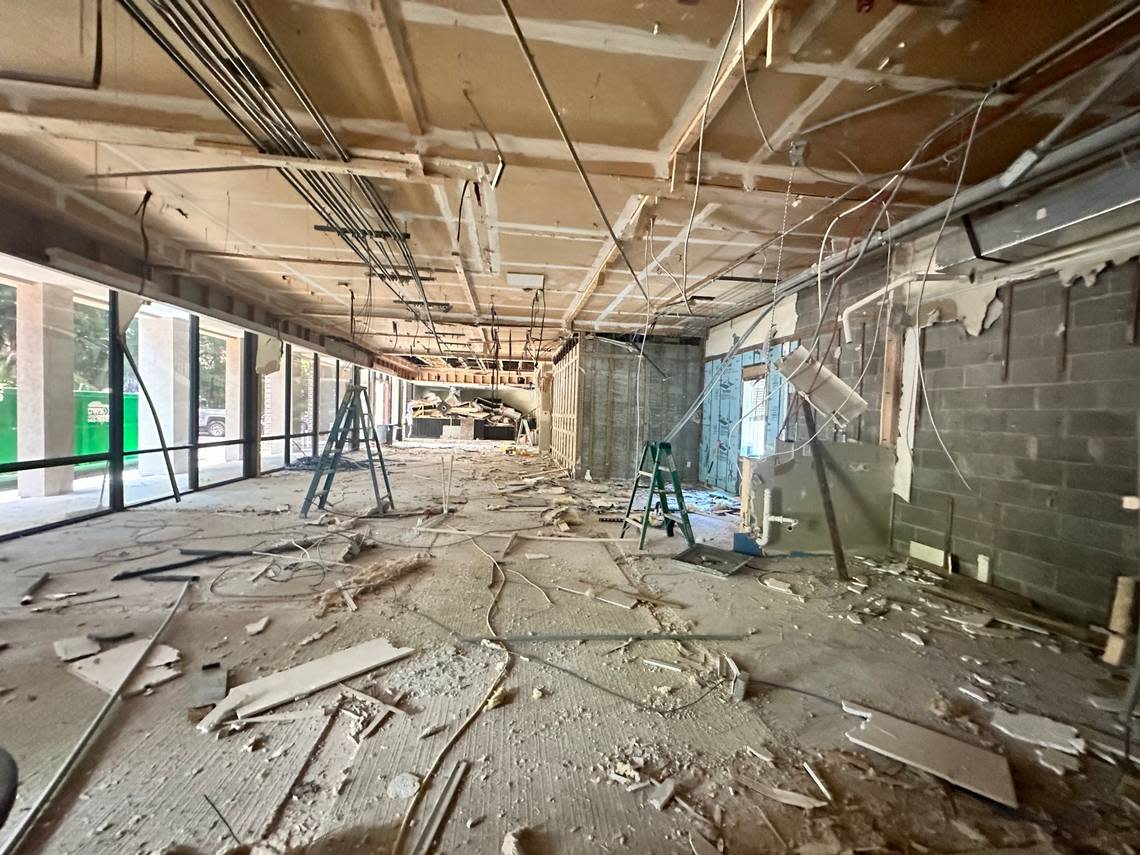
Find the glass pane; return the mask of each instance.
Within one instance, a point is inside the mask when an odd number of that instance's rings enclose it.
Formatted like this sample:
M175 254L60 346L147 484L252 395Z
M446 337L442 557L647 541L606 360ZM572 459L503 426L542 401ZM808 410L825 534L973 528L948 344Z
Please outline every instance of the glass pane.
M338 391L339 389L338 405L345 394L348 386L352 381L352 368L351 364L343 362L338 363L339 382Z
M100 462L79 465L44 468L0 475L0 534L6 534L67 519L78 518L109 506L108 463Z
M244 332L239 328L206 317L199 320L199 392L197 428L201 443L214 442L242 438L241 409L242 357Z
M319 431L326 432L330 430L337 406L336 389L336 366L335 361L326 357L319 357Z
M127 329L127 345L133 355L154 406L167 447L188 444L190 439L189 329L190 317L188 313L162 304L149 304L141 308ZM124 369L125 425L123 450L127 452L162 447L159 432L138 380L128 362ZM132 417L136 428L132 436Z
M198 455L199 485L222 480L228 480L242 475L242 465L243 453L241 444L224 445L199 446Z
M95 285L71 286L0 282L0 463L104 453L108 450L109 424L109 359L108 298L106 289Z
M291 383L291 431L293 435L308 434L314 430L312 406L314 375L313 354L293 346L292 352Z
M210 484L241 478L243 474L243 454L241 444L222 448L199 449L199 486L204 487Z
M124 500L127 505L173 496L163 452L153 452L136 455L127 455L124 459ZM171 462L176 474L176 480L180 492L188 491L189 450L170 451Z
M259 375L259 399L261 403L260 435L264 437L284 436L286 428L285 393L285 376L284 347L275 370L267 374Z
M282 438L275 440L263 440L260 444L260 471L265 472L280 468L284 466L284 454L285 442Z

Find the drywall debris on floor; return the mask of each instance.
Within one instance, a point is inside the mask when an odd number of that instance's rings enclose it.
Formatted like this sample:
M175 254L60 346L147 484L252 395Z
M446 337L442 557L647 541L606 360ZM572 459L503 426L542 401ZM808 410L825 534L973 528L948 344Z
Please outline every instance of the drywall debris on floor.
M1007 760L1000 755L935 731L844 700L843 710L864 719L857 728L847 733L847 738L855 744L907 764L1010 807L1018 807L1018 802Z
M392 778L388 783L386 788L387 796L393 799L407 799L413 797L419 790L421 782L419 777L411 773L400 773Z
M676 786L675 782L671 777L659 783L655 784L654 788L647 798L647 803L659 811L663 811L674 797Z
M108 693L113 693L149 643L149 638L136 641L114 647L100 653L72 663L68 668L70 672ZM180 676L183 672L175 665L181 658L180 651L163 644L156 644L147 656L145 663L137 670L124 691L124 696L135 695Z
M396 648L385 639L379 638L343 649L337 652L237 686L198 724L198 729L205 733L215 728L230 717L245 718L310 695L315 692L408 656L415 651L411 648Z
M101 648L99 644L86 636L75 636L54 641L54 650L57 656L61 661L68 662L74 661L100 652Z
M528 855L524 846L524 841L528 834L529 829L525 827L521 827L512 830L506 833L502 842L500 849L500 855Z
M1086 744L1075 727L1033 713L1011 713L999 708L995 712L990 722L993 727L1003 733L1021 741L1073 755L1085 753Z
M270 620L269 616L265 616L254 622L245 625L245 630L248 636L256 636L263 632L267 627Z
M1038 762L1045 768L1062 776L1067 772L1079 772L1081 767L1080 761L1076 756L1059 751L1053 748L1047 748L1037 747L1035 752Z

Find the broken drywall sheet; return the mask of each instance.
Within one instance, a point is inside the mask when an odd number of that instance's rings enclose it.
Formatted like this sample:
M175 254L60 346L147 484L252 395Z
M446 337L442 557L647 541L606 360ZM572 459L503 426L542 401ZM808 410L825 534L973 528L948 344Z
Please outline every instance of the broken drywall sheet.
M992 325L1002 314L1002 303L996 296L1000 283L965 284L959 279L938 281L929 280L922 289L920 279L912 284L907 305L912 305L918 300L920 291L922 303L917 312L921 327L936 323L957 321L962 325L967 335L976 336Z
M894 494L906 501L910 501L913 466L913 446L915 432L919 375L918 331L912 327L906 330L903 348L901 380L900 413L896 446L896 460L894 470Z
M827 416L834 416L842 425L851 422L866 411L868 404L856 391L815 358L802 346L798 346L795 350L773 363L777 371L794 387L808 398L815 407Z
M411 655L414 649L393 647L386 639L379 638L344 649L337 652L237 686L198 724L198 730L207 733L235 714L239 718L256 715L285 703L302 698L335 684Z
M1008 763L1003 756L938 732L847 701L842 701L844 711L865 718L858 728L847 733L847 738L855 744L912 766L1005 805L1016 808L1018 803Z
M1068 754L1077 755L1085 752L1086 744L1076 728L1039 715L1028 713L1009 713L999 708L994 714L991 723L994 728L1016 739L1046 748L1051 748Z
M256 366L256 374L261 375L272 374L278 370L283 351L283 342L278 338L268 335L259 333L257 337Z
M68 666L70 672L107 693L113 693L149 643L149 639L140 639L80 660ZM178 650L162 644L156 644L149 654L143 666L138 669L123 692L124 697L134 695L178 677L182 673L176 664L182 656Z
M845 550L874 553L887 549L894 450L888 446L859 443L823 443L823 457L828 477L834 513ZM763 460L743 458L749 463L741 469L749 472L748 509L758 532L763 521L765 490L770 494L770 512L787 520L795 520L795 526L770 522L768 543L763 548L769 553L814 552L831 554L831 541L811 457L797 456L789 460L772 457Z

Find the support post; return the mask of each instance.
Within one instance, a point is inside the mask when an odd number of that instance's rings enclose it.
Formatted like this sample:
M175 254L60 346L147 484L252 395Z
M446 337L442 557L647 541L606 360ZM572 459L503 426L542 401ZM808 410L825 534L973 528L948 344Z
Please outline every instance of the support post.
M845 558L831 497L823 453L823 445L816 435L816 425L812 404L805 398L802 402L803 415L809 435L814 470L816 475L822 503L831 541L837 575L841 581L848 581L848 576Z

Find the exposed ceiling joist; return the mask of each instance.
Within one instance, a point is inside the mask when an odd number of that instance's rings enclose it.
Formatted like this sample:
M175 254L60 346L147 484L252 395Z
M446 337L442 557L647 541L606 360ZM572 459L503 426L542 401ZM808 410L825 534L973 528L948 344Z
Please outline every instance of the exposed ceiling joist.
M620 246L608 238L599 251L576 296L574 301L564 314L562 324L564 328L569 329L600 284L605 271L620 255ZM649 200L648 196L638 195L630 198L614 223L614 230L620 240L626 240L634 233Z
M424 132L422 99L405 42L402 23L398 5L390 0L371 0L371 12L368 16L369 29L390 88L402 118L409 132L418 136Z
M734 14L732 21L707 71L697 82L687 97L671 132L663 141L662 146L668 153L668 160L671 164L678 156L687 152L695 146L704 127L713 120L733 93L743 76L747 60L744 53L748 45L766 23L776 0L762 0L747 12L743 22L743 41L741 37L739 16ZM724 61L717 63L723 52Z

